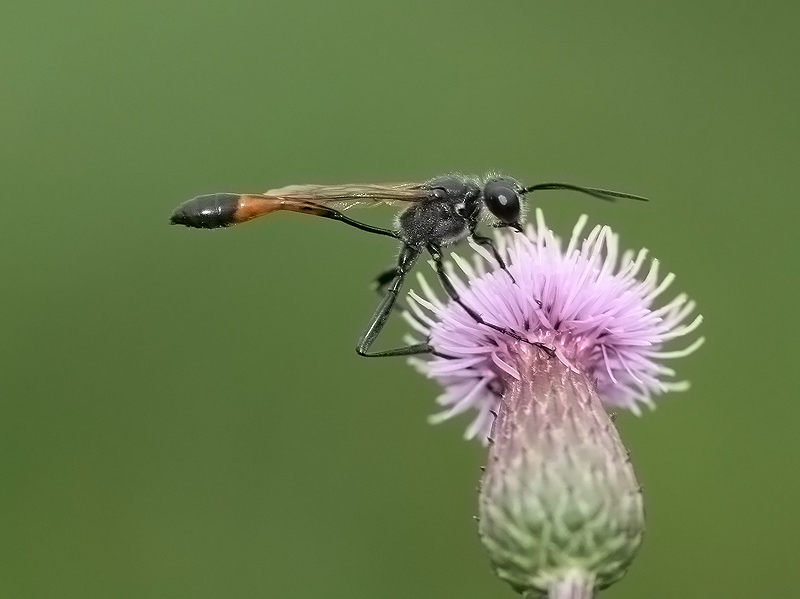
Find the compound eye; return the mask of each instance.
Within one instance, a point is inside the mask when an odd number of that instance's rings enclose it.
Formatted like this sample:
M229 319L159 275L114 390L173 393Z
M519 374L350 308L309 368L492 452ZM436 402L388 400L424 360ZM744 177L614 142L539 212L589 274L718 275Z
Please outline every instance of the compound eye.
M495 179L487 182L484 188L484 201L487 209L504 224L508 225L517 224L520 217L521 206L520 201L520 195L514 182L502 179Z

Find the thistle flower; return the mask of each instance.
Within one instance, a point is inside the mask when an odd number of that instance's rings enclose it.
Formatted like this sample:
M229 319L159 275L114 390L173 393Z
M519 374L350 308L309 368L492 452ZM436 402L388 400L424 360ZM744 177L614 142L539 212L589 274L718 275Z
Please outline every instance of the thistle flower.
M529 224L525 234L498 234L498 248L509 272L503 272L489 253L477 245L473 262L452 255L461 275L448 263L448 272L462 300L490 322L520 333L532 344L521 342L476 322L459 305L443 301L420 276L421 295L410 291L409 325L427 338L435 353L429 358L411 360L418 370L441 384L445 392L436 400L444 409L430 419L434 424L472 410L475 415L464 436L492 442L479 496L479 532L497 574L528 598L585 599L623 577L639 546L644 532L643 499L629 459L605 408L626 408L639 415L641 405L653 407L653 396L688 388L663 362L690 354L703 343L702 337L680 350L663 349L672 339L689 335L701 324L700 315L686 323L695 306L683 293L658 308L653 303L675 278L671 273L658 282L659 261L651 260L648 274L639 279L648 251L619 253L618 238L608 227L597 226L581 241L587 217L580 217L565 250L560 240L546 226L541 210L537 210L535 226ZM552 349L551 353L531 343L540 343Z

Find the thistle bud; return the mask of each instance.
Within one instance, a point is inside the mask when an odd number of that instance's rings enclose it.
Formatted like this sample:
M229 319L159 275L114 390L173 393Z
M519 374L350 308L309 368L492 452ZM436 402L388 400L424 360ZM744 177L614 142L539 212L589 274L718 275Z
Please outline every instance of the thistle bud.
M621 578L632 561L644 534L643 499L628 455L592 384L585 374L577 372L538 349L520 348L516 368L522 379L511 379L505 389L494 424L490 449L479 498L479 533L497 575L526 597L592 598L594 589L603 589Z

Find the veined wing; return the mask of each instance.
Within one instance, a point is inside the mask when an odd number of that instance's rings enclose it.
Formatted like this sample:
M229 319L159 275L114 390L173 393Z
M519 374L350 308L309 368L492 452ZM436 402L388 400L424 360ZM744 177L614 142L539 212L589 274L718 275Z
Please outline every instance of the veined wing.
M421 183L389 183L385 184L303 185L292 185L266 191L262 196L269 198L304 201L323 205L342 210L357 205L384 203L391 205L406 202L416 202L428 199L431 195L431 190L425 188Z

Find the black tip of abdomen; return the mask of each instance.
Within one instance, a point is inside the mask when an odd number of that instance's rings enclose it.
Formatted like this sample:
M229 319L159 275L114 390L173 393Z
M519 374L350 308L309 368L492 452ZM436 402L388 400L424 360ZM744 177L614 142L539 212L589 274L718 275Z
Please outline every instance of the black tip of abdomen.
M177 225L183 225L196 228L217 228L229 226L235 223L235 214L239 206L240 194L228 193L217 193L198 196L187 201L176 208L170 218L170 224Z

